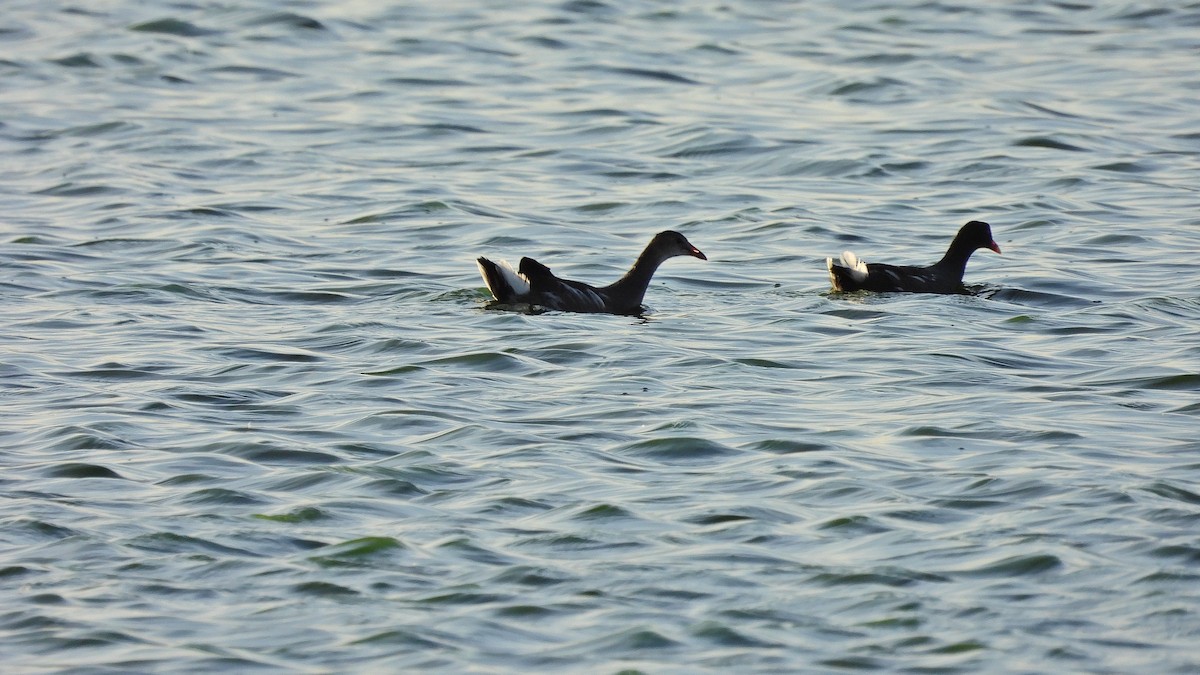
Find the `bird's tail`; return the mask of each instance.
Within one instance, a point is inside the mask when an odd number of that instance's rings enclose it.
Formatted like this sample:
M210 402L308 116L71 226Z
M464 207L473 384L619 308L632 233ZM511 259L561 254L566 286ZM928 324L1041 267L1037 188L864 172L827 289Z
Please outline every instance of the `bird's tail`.
M844 251L839 259L827 258L827 267L832 287L836 291L842 291L853 290L868 277L868 270L865 262L861 260L851 251Z
M827 268L832 274L835 267L842 268L849 276L852 280L860 282L866 279L868 275L868 271L866 263L858 258L852 251L844 251L839 260L836 261L832 258L827 258Z
M519 274L503 259L498 264L484 257L478 257L477 264L481 274L487 286L497 301L508 303L516 301L518 297L528 293L530 289L529 282L523 275Z

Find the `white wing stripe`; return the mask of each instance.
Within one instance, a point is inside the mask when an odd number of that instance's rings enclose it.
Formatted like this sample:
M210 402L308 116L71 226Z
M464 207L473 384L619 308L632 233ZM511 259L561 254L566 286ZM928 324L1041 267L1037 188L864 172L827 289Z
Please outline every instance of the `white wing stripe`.
M530 289L530 285L528 279L519 273L505 260L501 259L497 265L498 270L514 291L516 295L524 295L529 293Z

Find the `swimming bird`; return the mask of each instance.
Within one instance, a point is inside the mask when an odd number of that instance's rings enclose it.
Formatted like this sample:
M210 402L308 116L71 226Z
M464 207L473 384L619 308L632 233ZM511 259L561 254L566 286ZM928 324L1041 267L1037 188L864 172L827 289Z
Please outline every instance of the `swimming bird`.
M986 247L1000 254L1000 248L993 238L989 224L981 221L970 221L959 230L942 259L931 266L899 266L875 263L868 264L849 251L844 251L839 261L827 257L827 266L833 290L848 292L862 290L879 292L961 293L965 291L962 282L967 262L975 250Z
M707 261L706 256L680 233L669 230L656 234L626 274L616 282L604 287L594 287L581 282L556 277L548 267L528 257L522 258L516 271L503 260L499 264L480 256L477 263L484 280L495 299L504 304L528 303L548 309L577 312L592 312L633 315L643 312L642 301L653 274L664 261L674 256L691 256Z

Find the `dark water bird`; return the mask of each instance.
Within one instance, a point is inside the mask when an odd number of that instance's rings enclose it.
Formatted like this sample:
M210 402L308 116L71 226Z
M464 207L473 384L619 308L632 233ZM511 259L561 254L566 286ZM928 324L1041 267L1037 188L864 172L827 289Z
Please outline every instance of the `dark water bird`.
M981 221L970 221L960 228L942 259L930 266L899 266L875 263L867 264L850 251L843 252L840 259L827 258L827 266L833 290L847 292L855 291L940 293L945 294L965 292L962 281L967 263L974 251L981 248L990 249L1000 254L1000 248L993 238L989 224Z
M577 312L593 312L632 315L642 314L642 300L654 273L665 260L677 256L691 256L707 261L706 256L680 233L669 230L656 234L630 269L622 278L607 286L597 288L581 282L556 277L548 267L528 257L522 258L515 272L505 261L497 263L480 256L477 263L484 280L497 301L504 304L530 304L553 310Z

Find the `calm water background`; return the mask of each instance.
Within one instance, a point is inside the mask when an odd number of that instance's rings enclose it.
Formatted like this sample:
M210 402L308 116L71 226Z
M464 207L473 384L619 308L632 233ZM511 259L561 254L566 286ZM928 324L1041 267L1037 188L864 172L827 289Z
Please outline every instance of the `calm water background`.
M1200 658L1200 3L1046 2L437 2L9 2L0 21L0 462L0 647L6 672L667 671L1197 672ZM536 256L565 276L604 283L617 277L656 230L678 228L711 258L669 260L647 294L647 318L490 312L472 258ZM823 257L850 247L869 260L931 263L965 220L989 220L1005 255L980 252L967 269L975 296L829 296Z

